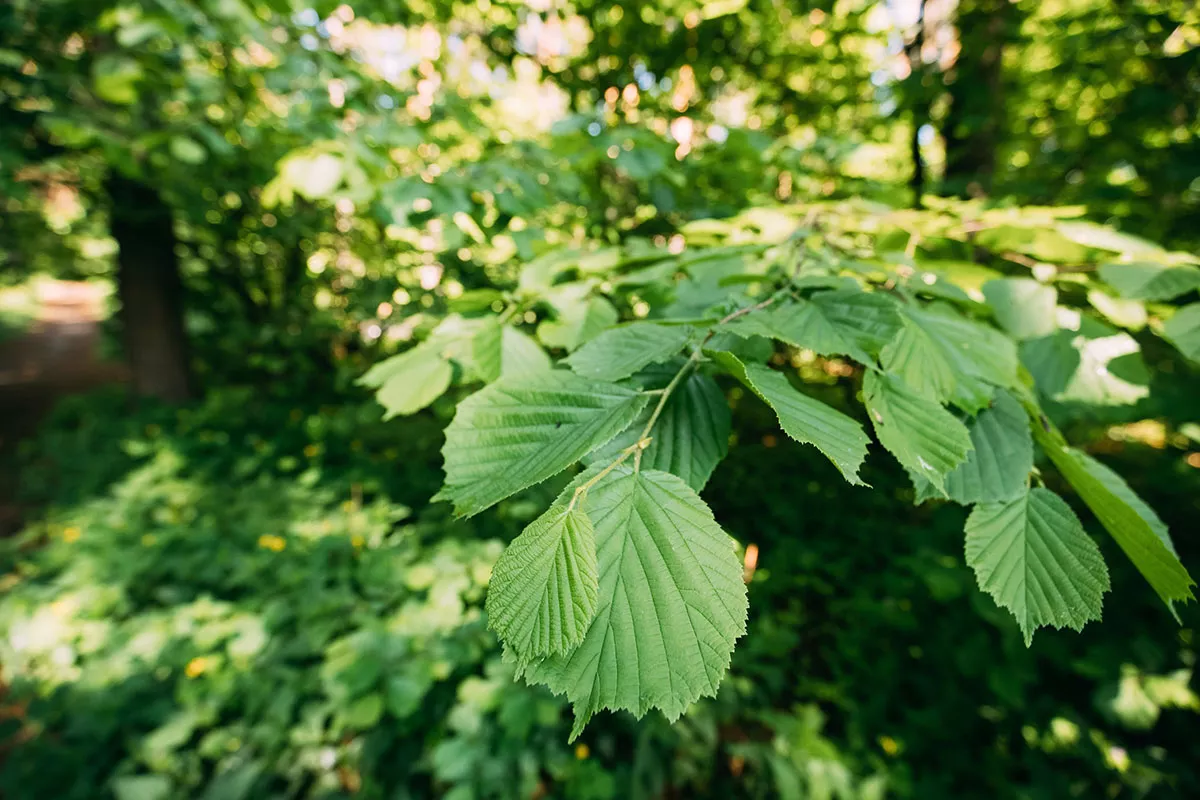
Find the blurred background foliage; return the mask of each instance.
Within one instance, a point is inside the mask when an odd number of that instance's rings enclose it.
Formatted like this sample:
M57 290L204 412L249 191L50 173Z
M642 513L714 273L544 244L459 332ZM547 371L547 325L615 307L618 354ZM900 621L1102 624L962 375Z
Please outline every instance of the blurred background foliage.
M617 246L625 264L705 239L705 221L740 216L760 232L780 222L764 206L822 201L870 230L880 208L922 206L989 219L979 245L1005 258L1000 271L1096 262L1053 221L1083 216L1185 253L1200 248L1200 9L1188 0L672 0L655 3L563 1L8 0L0 15L0 357L58 332L43 308L59 281L88 282L100 292L99 351L123 362L125 382L61 400L33 432L29 406L40 416L67 380L36 396L12 388L36 379L0 361L0 500L8 510L0 567L0 796L16 798L558 798L1197 797L1195 609L1175 625L1123 558L1110 558L1114 587L1103 621L1079 635L1044 632L1027 651L1014 624L979 591L961 559L962 509L912 506L912 486L891 462L869 464L873 493L847 487L808 451L783 445L766 409L730 389L738 434L704 497L746 548L752 619L719 698L700 703L677 725L605 714L573 748L561 700L514 682L481 615L489 571L502 546L556 494L541 486L468 523L427 502L441 481L439 446L459 389L416 416L388 421L356 379L377 360L405 348L447 313L490 307L525 263L555 247ZM1054 417L1118 468L1171 526L1184 564L1195 564L1200 462L1197 367L1144 331L1147 310L1075 291L1143 347L1141 381L1063 387ZM965 275L998 266L974 263L971 249L871 228L876 247ZM808 363L800 375L836 404L853 388L835 365ZM1116 335L1111 328L1083 328L1075 348ZM615 249L590 252L596 274L615 265ZM555 312L541 307L524 311L529 326Z

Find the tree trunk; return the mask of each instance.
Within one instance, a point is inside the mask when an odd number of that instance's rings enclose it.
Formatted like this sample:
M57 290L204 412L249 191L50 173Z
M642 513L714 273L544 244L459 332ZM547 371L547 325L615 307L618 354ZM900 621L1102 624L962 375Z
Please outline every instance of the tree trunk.
M916 209L922 209L926 179L920 144L920 130L929 115L924 83L926 74L922 57L922 52L925 36L925 0L919 0L917 26L912 41L905 47L910 70L909 80L913 82L912 113L912 129L910 143L910 151L912 163L912 171L910 183L913 193L912 207Z
M961 49L953 70L954 80L948 87L951 100L942 131L946 147L944 189L949 195L974 196L991 192L995 168L996 150L1001 138L1006 110L1003 88L1003 53L1005 45L1019 27L1016 6L1009 0L959 0L956 22Z
M172 402L182 402L194 396L183 319L183 293L171 211L156 190L142 183L114 174L108 179L107 188L111 201L111 232L119 247L117 281L125 348L134 390L140 395L157 397Z

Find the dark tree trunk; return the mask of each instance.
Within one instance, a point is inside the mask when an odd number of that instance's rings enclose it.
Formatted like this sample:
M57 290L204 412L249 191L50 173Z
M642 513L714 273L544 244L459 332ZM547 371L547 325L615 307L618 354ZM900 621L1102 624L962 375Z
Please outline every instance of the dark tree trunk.
M913 39L906 47L906 54L910 69L910 79L913 83L912 114L912 129L910 142L912 165L910 184L913 194L912 208L922 209L926 179L920 144L920 129L929 116L924 83L926 75L921 53L925 38L925 0L919 0L917 26Z
M948 87L951 100L942 131L946 147L945 190L949 195L974 196L990 192L995 171L996 150L1001 138L1006 111L1003 75L1003 48L1019 28L1016 5L1008 0L960 0L955 20L961 47Z
M113 174L106 183L112 205L111 232L119 247L117 280L125 347L133 387L138 394L178 402L192 398L193 391L183 319L183 293L171 211L156 190L144 184Z

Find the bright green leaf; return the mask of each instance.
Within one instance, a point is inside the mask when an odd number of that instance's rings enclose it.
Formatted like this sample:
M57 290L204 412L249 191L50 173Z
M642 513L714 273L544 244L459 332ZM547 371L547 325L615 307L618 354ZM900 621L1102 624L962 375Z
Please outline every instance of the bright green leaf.
M1111 471L1095 469L1098 462L1068 447L1057 432L1035 424L1033 430L1037 441L1049 458L1166 604L1170 607L1174 601L1193 599L1191 588L1195 583L1187 571L1164 541L1154 524L1128 500L1128 495L1113 484Z
M874 363L875 357L900 328L901 323L894 302L883 295L855 290L816 292L807 300L771 307L739 317L723 327L742 336L758 335L774 338L796 347L806 348L825 356L846 355L864 364Z
M868 370L864 382L865 404L879 440L907 469L929 481L941 492L945 493L945 476L964 461L972 446L968 431L962 422L940 405L921 396L897 378Z
M697 698L714 695L727 669L736 640L744 633L748 605L743 570L732 540L717 524L707 506L680 478L657 470L635 471L622 464L588 491L585 508L595 527L599 569L599 601L594 619L583 641L567 655L551 657L526 667L526 678L567 696L574 706L576 721L570 738L575 739L592 716L601 709L627 709L639 717L656 707L674 722Z
M1025 339L1048 335L1056 330L1055 310L1057 303L1057 291L1053 287L1028 278L1003 278L989 281L983 285L982 291L1002 328L1016 339Z
M1164 324L1164 335L1169 340L1187 357L1195 362L1200 363L1200 303L1193 303L1178 310L1172 318Z
M595 615L598 587L596 547L592 523L579 504L572 508L558 503L528 526L505 550L493 568L486 604L489 626L522 661L567 653L581 641Z
M692 334L688 326L668 326L645 322L640 322L609 329L589 341L564 361L579 375L598 380L613 381L628 377L649 364L663 361L679 353Z
M377 400L385 409L385 419L398 415L412 414L427 406L446 391L453 377L453 368L450 362L441 354L433 341L429 340L405 352L376 364L358 380L358 384L377 389Z
M1124 298L1151 301L1168 301L1200 287L1200 268L1188 265L1170 266L1149 262L1141 263L1116 263L1104 264L1099 267L1099 276Z
M472 516L514 493L555 475L626 428L640 413L648 398L644 394L613 384L591 381L559 369L498 380L460 403L453 421L447 428L444 449L446 483L436 499L452 501L458 516Z
M990 594L997 604L1011 611L1022 631L1027 647L1031 644L1036 628L1044 626L1069 627L1079 631L1090 620L1100 620L1103 594L1109 589L1108 573L1098 546L1085 532L1075 514L1060 497L1045 488L1035 488L1009 501L977 505L966 522L966 560L975 572L980 588Z
M616 323L619 317L617 311L608 301L601 297L588 297L573 302L556 305L557 319L543 321L537 328L537 337L546 346L573 351L582 344Z

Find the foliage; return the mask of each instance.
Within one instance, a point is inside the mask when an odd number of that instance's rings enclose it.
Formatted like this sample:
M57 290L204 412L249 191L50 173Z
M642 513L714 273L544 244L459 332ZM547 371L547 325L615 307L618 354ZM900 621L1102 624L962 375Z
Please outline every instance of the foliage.
M771 405L791 438L816 445L854 485L869 442L859 422L798 391L765 361L787 362L797 350L819 357L849 356L860 363L863 402L876 436L911 476L920 498L945 497L976 506L967 523L966 553L982 587L1018 617L1028 645L1037 626L1075 626L1099 617L1108 578L1103 558L1068 507L1032 468L1034 440L1167 604L1192 599L1192 581L1158 516L1109 468L1068 448L1040 404L1082 369L1100 392L1075 396L1096 406L1110 402L1102 379L1110 370L1041 355L1048 342L1067 344L1073 328L1104 323L1066 304L1015 305L1010 280L1027 296L1029 277L996 277L981 286L933 271L947 264L924 254L959 247L973 239L995 249L989 261L1020 264L1005 248L1035 245L1041 257L1060 261L1034 271L1047 298L1083 264L1103 260L1098 278L1128 302L1172 300L1192 290L1190 256L1116 239L1111 232L1017 210L1003 217L953 205L936 214L890 215L819 206L778 212L768 227L760 209L723 224L708 222L691 229L715 244L656 259L667 265L650 301L618 288L625 260L619 255L592 268L593 255L547 255L525 267L516 286L476 323L456 326L474 339L556 296L556 327L543 320L534 332L544 347L572 351L555 370L548 361L517 378L501 378L460 403L444 447L446 484L438 498L452 501L459 515L471 515L560 472L630 428L623 450L608 449L523 535L499 576L496 627L527 678L566 693L577 709L575 736L598 708L663 709L671 719L701 694L711 694L739 628L741 595L724 582L738 571L737 557L711 528L709 508L690 490L665 490L661 473L640 463L672 394L693 370L730 374ZM430 387L409 362L427 343L385 362L384 400L390 385ZM465 379L496 377L504 365L481 366L481 347L461 345L440 352L463 361ZM707 437L709 415L701 410L696 421L677 415L669 437ZM639 321L622 326L594 318L595 308L629 308ZM908 236L906 253L884 256L888 225ZM673 366L625 381L647 366L681 354ZM662 388L646 388L651 373L671 375ZM1119 355L1135 356L1138 345L1126 335ZM668 670L660 679L646 674L646 663ZM571 341L558 336L561 326L578 326ZM687 661L689 650L718 660ZM509 623L522 597L519 628ZM643 424L637 417L648 402L654 407ZM546 566L559 563L545 589ZM731 242L765 245L729 250ZM535 540L543 556L526 555ZM682 478L696 477L685 461ZM991 316L1009 335L988 324Z

